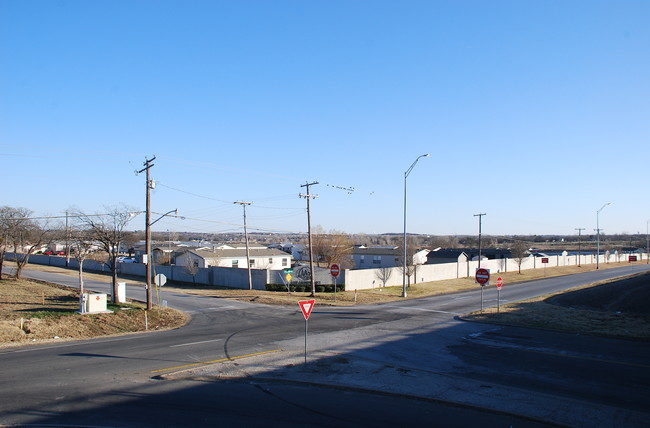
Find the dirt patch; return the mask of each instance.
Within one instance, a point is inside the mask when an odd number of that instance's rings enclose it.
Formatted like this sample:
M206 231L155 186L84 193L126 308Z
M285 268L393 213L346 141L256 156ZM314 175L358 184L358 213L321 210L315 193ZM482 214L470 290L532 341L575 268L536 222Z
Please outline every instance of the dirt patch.
M0 346L6 346L53 341L90 338L100 336L144 331L146 327L144 305L134 302L117 306L108 304L113 313L91 314L79 314L79 295L78 290L37 281L7 279L0 281ZM187 316L181 312L171 309L158 307L146 314L149 330L159 330L179 327L187 322Z

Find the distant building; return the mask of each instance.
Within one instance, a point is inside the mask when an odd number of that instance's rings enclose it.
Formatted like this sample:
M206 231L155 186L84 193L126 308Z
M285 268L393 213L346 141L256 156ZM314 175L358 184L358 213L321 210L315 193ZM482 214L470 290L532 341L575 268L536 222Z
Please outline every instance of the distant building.
M455 263L461 261L461 262L478 260L479 254L478 248L445 249L439 248L429 252L427 255L427 264ZM510 249L498 248L481 248L481 259L486 260L510 258L512 257Z
M194 266L199 268L218 267L247 268L247 256L245 248L237 247L222 248L222 247L211 251L201 250L185 250L182 254L175 256L175 264L179 266ZM263 247L249 248L250 262L250 267L254 269L264 269L279 270L291 267L292 259L290 255L276 249L271 249Z
M368 247L361 245L353 246L351 255L355 268L359 269L387 268L399 266L400 252L401 254L399 247L392 246L390 247Z

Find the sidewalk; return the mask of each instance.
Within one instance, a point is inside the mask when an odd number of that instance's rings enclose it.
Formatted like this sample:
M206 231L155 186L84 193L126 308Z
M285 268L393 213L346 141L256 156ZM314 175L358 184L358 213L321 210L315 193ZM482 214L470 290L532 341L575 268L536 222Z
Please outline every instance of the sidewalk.
M305 383L322 385L349 390L361 390L450 403L520 416L536 421L574 427L612 426L641 427L647 423L647 414L633 413L625 409L617 409L587 402L533 392L496 384L490 384L446 373L443 366L449 362L442 361L440 372L426 366L430 359L414 357L414 349L396 349L392 352L386 352L395 341L402 345L401 339L405 333L383 329L379 332L376 327L350 330L343 333L331 333L309 336L309 342L317 345L308 345L307 364L304 353L304 337L278 343L277 351L257 356L233 360L163 375L162 379L193 379L206 381L224 379L238 379ZM424 344L419 350L420 355L429 355L436 350ZM454 319L454 323L467 324ZM381 344L381 352L375 349Z

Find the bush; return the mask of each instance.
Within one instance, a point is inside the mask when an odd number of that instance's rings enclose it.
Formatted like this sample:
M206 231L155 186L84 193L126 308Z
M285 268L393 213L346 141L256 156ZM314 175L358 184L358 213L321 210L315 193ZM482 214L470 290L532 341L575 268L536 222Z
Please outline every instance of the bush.
M290 284L290 292L311 292L311 284L299 284ZM266 284L266 291L277 292L286 292L288 287L284 284L275 284ZM316 292L321 293L331 293L335 292L333 284L329 284L325 285L316 285ZM345 291L345 287L344 284L336 284L336 291L339 292Z

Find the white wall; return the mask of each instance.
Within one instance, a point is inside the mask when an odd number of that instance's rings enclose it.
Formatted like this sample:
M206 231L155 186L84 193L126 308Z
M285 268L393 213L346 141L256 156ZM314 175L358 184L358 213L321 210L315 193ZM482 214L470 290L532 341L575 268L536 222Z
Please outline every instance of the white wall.
M195 276L190 275L184 265L166 266L155 265L155 271L166 275L169 280L201 284L226 286L243 289L248 288L247 269L235 269L228 267L213 267L199 270ZM460 278L473 277L478 265L478 261L423 265L417 265L415 277L411 276L411 284ZM379 269L344 269L337 280L337 284L344 284L347 291L380 288L383 282L378 276ZM559 266L574 266L578 264L578 256L548 256L548 264L543 264L541 257L528 257L521 262L521 270L549 268ZM284 274L281 270L251 269L254 289L264 289L267 283L280 283ZM481 260L481 267L490 269L492 275L504 272L518 272L518 265L513 259ZM123 275L145 276L145 265L138 263L118 263L118 274ZM65 267L65 257L33 255L29 258L31 263ZM599 264L629 261L630 254L600 254ZM402 286L402 269L399 267L389 268L391 275L385 286ZM326 268L316 268L316 281L322 285L333 284L333 279ZM84 263L84 271L94 270L110 272L110 266L87 259ZM596 255L580 255L580 265L596 264ZM647 253L636 253L637 260L641 261L649 259ZM79 263L74 259L70 259L70 268L77 268ZM9 253L6 260L12 260L13 254Z
M415 278L411 275L410 284L460 278L473 277L478 265L478 261L460 262L454 263L435 264L421 265L417 266ZM346 291L355 290L374 289L382 286L382 280L378 278L379 269L366 269L352 270L346 269L345 274L345 287ZM530 256L521 261L521 270L540 269L562 266L573 266L578 265L578 256L556 255L547 257L549 263L542 263L542 257ZM481 268L490 269L492 275L504 272L517 272L519 267L515 260L510 259L481 260ZM601 254L599 260L600 264L628 261L630 254ZM385 286L400 286L404 283L401 267L391 268L392 272ZM596 260L595 255L580 255L580 265L595 264ZM647 260L647 253L636 253L637 260Z

